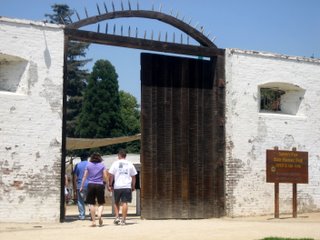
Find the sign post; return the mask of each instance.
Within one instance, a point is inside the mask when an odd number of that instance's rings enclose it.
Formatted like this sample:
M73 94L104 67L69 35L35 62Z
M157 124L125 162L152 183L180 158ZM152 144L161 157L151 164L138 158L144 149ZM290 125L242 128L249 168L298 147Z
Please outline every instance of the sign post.
M293 206L292 204L293 209L292 214L293 214L293 218L297 218L297 183L293 183L293 193L292 191L293 195L292 202Z
M279 182L275 182L274 185L275 196L274 207L275 208L274 211L274 216L275 218L279 218Z
M275 205L275 210L274 214L275 218L279 218L279 183L293 183L292 200L292 212L293 218L297 218L297 183L308 183L308 152L296 151L296 148L293 148L292 151L287 151L279 150L277 146L272 150L266 150L266 166L267 182L274 183L275 199L274 203Z

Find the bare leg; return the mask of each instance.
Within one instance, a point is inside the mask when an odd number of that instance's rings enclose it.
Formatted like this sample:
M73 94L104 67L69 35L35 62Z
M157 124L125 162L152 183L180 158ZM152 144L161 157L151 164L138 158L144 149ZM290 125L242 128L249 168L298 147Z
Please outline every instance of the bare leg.
M103 222L102 218L102 214L104 207L103 205L99 205L98 208L98 213L99 225L102 226Z
M123 204L122 202L122 217L124 223L126 220L128 209L128 205L125 201Z
M118 203L114 203L115 218L114 223L114 224L118 225L120 222L119 216L120 204Z
M120 204L118 203L114 203L114 205L115 217L118 218L119 216L119 209L120 211L119 207L120 209Z
M92 205L88 204L88 208L90 216L91 217L91 206ZM93 219L91 219L91 220L92 220Z
M96 209L95 205L91 205L90 208L91 217L92 221L92 226L95 226L95 219Z

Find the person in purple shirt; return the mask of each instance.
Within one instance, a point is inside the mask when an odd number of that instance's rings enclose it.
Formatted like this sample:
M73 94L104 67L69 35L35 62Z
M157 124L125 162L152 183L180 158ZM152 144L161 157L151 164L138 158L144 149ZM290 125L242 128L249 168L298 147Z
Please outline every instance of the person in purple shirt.
M84 188L84 184L88 178L88 183L86 203L90 205L90 211L92 222L92 227L96 226L95 220L96 206L96 199L98 203L98 213L97 213L99 221L99 226L102 226L103 222L102 217L102 213L104 208L105 198L104 192L105 190L105 184L107 181L107 171L103 163L102 164L102 159L101 155L97 153L93 153L90 158L90 160L87 165L85 169L84 175L81 183L80 192L82 192Z

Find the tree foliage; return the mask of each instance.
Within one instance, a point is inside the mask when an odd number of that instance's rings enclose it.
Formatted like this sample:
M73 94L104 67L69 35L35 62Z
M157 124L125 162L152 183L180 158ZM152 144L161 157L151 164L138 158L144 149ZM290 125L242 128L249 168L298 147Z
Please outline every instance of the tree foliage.
M86 58L86 54L89 44L75 41L69 41L67 55L67 96L66 133L67 137L86 138L100 138L126 136L134 135L140 132L140 115L139 106L135 98L127 92L119 91L118 82L118 77L115 69L109 61L104 60L100 60L95 63L91 74L85 69L85 65L91 60ZM53 14L45 14L50 23L62 24L66 25L70 23L70 18L74 13L67 4L54 4L52 7ZM125 148L129 152L139 153L140 149L140 141L131 142L98 149L84 150L77 150L67 153L78 155L84 152L91 152L97 150L104 154L115 153L119 147Z
M135 97L129 93L122 91L119 92L120 96L120 113L121 117L123 120L123 124L124 134L130 136L128 135L133 135L139 133L140 133L140 114L139 105Z
M134 135L140 133L140 114L139 105L135 97L129 93L122 91L120 91L120 114L122 119L124 135L129 136ZM127 150L127 152L134 153L139 153L140 151L140 141L136 140L138 141L129 142L124 144L123 143L121 147Z
M92 73L90 75L87 87L84 94L84 100L82 109L77 126L77 134L83 138L99 138L118 137L123 135L122 119L120 113L120 100L118 82L118 76L113 65L108 60L98 60L94 65ZM112 153L115 151L114 147L107 147L99 149L102 153Z
M74 11L70 9L68 5L64 4L55 4L51 6L53 13L54 14L45 14L45 17L49 18L50 23L61 24L67 24L71 23L69 17L67 16L70 16L74 14Z

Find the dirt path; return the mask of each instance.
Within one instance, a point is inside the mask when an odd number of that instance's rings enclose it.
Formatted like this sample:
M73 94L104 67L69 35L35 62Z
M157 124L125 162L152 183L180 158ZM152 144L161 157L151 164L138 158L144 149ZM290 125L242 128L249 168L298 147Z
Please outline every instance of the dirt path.
M112 224L113 218L109 217L104 217L104 225L101 227L91 228L89 220L81 221L75 219L64 223L44 224L20 224L0 223L0 239L21 240L41 240L54 240L59 239L78 240L95 238L96 239L106 239L110 238L120 240L124 239L137 240L151 239L154 240L162 239L171 240L194 240L198 239L205 240L229 240L240 240L261 239L265 237L275 236L297 238L308 237L320 240L320 213L315 213L311 214L301 214L295 219L281 215L280 219L275 219L271 216L267 216L251 218L229 218L194 220L143 220L138 217L129 217L127 226L116 226Z

